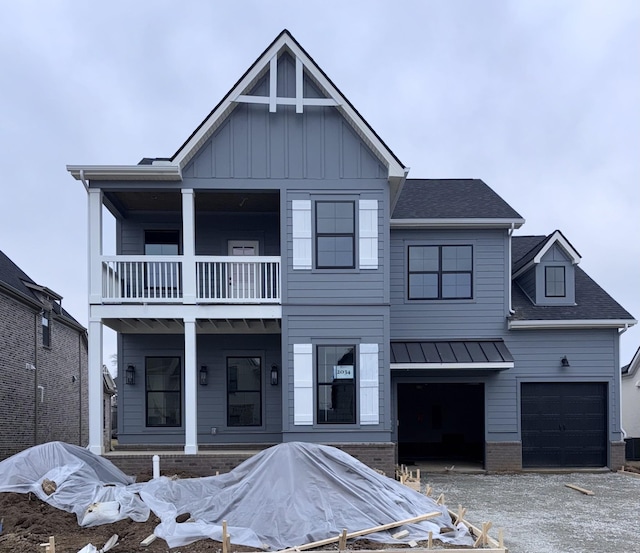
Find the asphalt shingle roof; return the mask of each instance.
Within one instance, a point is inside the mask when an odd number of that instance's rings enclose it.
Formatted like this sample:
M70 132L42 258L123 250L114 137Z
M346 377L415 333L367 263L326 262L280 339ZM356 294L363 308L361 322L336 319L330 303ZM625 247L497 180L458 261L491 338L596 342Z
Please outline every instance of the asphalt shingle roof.
M575 305L535 305L515 282L512 288L512 306L515 312L511 319L518 320L633 320L633 316L627 311L583 271L580 267L575 265ZM548 236L512 236L512 266L514 271L533 258L547 240Z
M26 282L37 286L37 283L22 271L5 253L0 250L0 283L1 283L40 305L42 303L32 289L25 285ZM76 327L83 328L72 316L57 303L53 301L53 309L55 313L63 318Z
M450 218L487 219L522 219L521 215L517 212L485 183L479 179L407 179L393 213L392 219L446 219Z

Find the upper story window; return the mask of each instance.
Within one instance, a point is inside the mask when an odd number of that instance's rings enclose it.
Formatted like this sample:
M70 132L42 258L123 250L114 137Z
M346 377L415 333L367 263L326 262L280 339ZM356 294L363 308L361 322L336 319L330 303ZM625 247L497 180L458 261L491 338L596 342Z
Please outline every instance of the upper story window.
M355 201L318 201L315 205L316 212L315 231L316 268L325 269L350 269L355 268Z
M178 230L147 230L145 233L145 238L144 251L145 255L179 255L179 250L180 238Z
M441 245L437 246L408 246L408 299L472 299L473 257L473 248L469 245Z
M50 318L50 314L47 312L43 312L42 317L42 345L45 347L51 347L51 341Z
M151 427L181 427L182 417L181 410L182 382L181 361L179 357L146 357L145 362L146 426Z
M317 424L352 424L356 422L355 350L355 346L317 346Z
M545 266L545 297L566 297L565 282L565 266Z

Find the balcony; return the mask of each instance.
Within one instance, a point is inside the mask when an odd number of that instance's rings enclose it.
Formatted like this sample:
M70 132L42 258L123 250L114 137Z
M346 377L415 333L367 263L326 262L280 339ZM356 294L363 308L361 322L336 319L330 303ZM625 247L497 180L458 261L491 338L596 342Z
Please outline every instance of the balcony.
M186 297L195 297L196 303L207 304L279 304L281 300L281 260L279 256L199 256L187 259L182 256L158 256L140 255L136 256L114 256L102 257L102 303L171 303L176 304L184 303Z

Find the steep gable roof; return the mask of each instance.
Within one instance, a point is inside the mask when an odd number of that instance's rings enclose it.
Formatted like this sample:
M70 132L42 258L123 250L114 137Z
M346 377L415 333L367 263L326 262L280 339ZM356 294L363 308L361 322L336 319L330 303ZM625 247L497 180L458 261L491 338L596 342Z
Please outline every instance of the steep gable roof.
M37 308L43 308L44 306L38 294L39 291L52 298L52 300L59 300L63 298L51 290L36 283L5 254L0 249L0 291L4 291ZM81 330L86 330L56 301L52 301L52 309L54 313L71 325Z
M544 254L556 243L566 252L573 264L578 264L582 258L577 251L560 231L556 230L552 234L545 236L513 237L512 248L513 270L514 279L535 264L539 263ZM515 243L518 242L517 250L514 250ZM528 247L527 251L521 251Z
M511 226L520 227L524 222L524 218L484 182L479 179L408 179L405 183L392 215L391 226L461 226Z
M306 106L334 106L387 169L392 199L397 196L404 183L408 170L323 71L285 28L257 59L187 139L170 158L144 158L140 164L133 166L67 166L67 170L78 180L94 179L105 180L182 180L182 171L204 143L224 122L239 103L267 104L270 112L276 112L279 105L294 105L297 113L302 113ZM278 97L277 92L277 66L278 58L286 52L296 61L296 92L294 97ZM309 78L325 97L305 97L303 83L305 77ZM249 93L264 76L268 76L268 95L264 96Z

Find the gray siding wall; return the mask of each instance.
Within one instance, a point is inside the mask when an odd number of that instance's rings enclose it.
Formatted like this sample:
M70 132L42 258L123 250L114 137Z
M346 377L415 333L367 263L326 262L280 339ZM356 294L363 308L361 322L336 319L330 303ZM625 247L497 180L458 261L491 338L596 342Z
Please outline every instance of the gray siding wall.
M390 256L391 339L444 339L498 337L504 332L507 311L506 268L508 240L505 230L391 230ZM408 278L407 251L409 245L444 245L449 244L469 244L473 246L473 300L408 300L407 287Z
M198 443L224 443L281 442L281 385L271 387L269 380L271 366L276 363L281 370L280 355L281 348L280 335L197 335L197 371L202 364L208 366L208 386L198 386ZM183 378L182 385L183 402L182 415L184 422L184 335L120 335L119 346L119 356L118 399L120 412L127 415L118 419L120 443L177 444L184 444L184 427L166 428L146 427L145 416L145 357L162 356L180 357ZM262 358L262 427L227 427L227 406L226 361L227 356L254 356ZM136 382L134 386L124 384L123 371L130 364L136 365ZM216 428L216 433L212 435L212 428Z
M288 367L283 372L283 428L285 441L302 440L330 442L366 442L389 441L392 418L390 411L390 388L388 338L388 309L384 307L357 307L311 306L301 307L291 306L283 316L282 326L283 334L283 367ZM298 426L293 424L294 417L293 344L310 344L315 345L354 344L379 344L379 392L380 420L379 425L328 425ZM317 392L315 387L316 371L314 346L314 399ZM358 395L356 401L356 411L359 412ZM356 371L358 371L358 360L356 360Z
M536 298L536 272L535 268L531 268L522 275L516 279L516 285L520 286L523 291L531 301L535 302Z
M501 373L498 379L501 394L491 396L487 409L488 432L492 434L490 441L507 441L516 437L520 440L520 383L525 382L604 382L608 384L608 403L610 426L610 440L620 439L620 417L618 363L619 338L616 329L596 330L541 330L511 331L505 338L505 342L516 360L516 368ZM560 359L566 355L570 362L570 367L562 369ZM502 396L503 402L496 402ZM509 436L504 432L515 433ZM515 396L517 403L512 403Z

